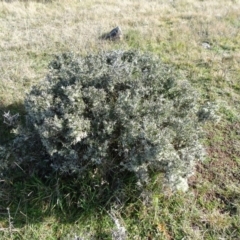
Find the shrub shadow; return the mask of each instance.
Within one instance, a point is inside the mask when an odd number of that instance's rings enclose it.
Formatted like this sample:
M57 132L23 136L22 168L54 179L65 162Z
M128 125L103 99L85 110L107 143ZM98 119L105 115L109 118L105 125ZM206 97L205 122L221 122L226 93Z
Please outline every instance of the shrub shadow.
M32 166L27 167L19 161L11 158L10 168L1 173L0 190L0 222L5 224L6 230L9 223L9 216L14 223L14 228L20 229L29 224L38 224L45 221L46 218L53 217L60 224L71 224L84 223L85 219L89 219L97 215L99 219L106 215L113 205L125 205L136 200L138 196L138 191L135 184L136 180L134 175L127 172L111 177L110 183L99 177L94 177L94 171L83 177L77 175L72 177L67 176L60 176L55 172L42 173L29 170ZM23 103L15 103L7 106L0 105L0 139L0 145L10 145L16 136L11 132L15 126L9 126L4 123L4 113L9 112L12 114L19 114L19 124L24 124L25 120L25 112ZM93 239L107 239L107 234L102 222L99 221L99 225L96 229L94 234L96 234ZM34 170L34 165L37 160L31 163ZM17 157L13 154L12 158ZM16 232L16 238L18 233Z
M136 200L139 196L135 186L135 178L129 174L122 175L125 179L123 184L115 189L107 184L103 183L99 180L71 178L61 179L57 174L50 178L42 179L38 176L29 176L15 166L14 176L8 177L8 179L1 184L3 191L7 192L4 197L0 199L0 222L5 222L7 226L9 216L7 208L10 210L12 219L14 223L14 228L19 229L24 229L24 226L38 224L45 221L49 218L54 218L58 224L76 225L85 226L86 222L90 221L88 225L92 224L90 219L95 219L94 223L99 225L94 226L94 233L91 233L92 239L108 239L110 232L105 226L106 222L100 220L106 219L106 215L110 212L112 207L117 205L121 206L126 206Z

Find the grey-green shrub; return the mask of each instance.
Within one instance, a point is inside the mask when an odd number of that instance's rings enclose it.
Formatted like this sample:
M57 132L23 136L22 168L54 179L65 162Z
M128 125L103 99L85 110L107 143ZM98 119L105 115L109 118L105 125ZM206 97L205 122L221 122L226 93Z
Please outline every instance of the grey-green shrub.
M71 54L65 54L58 56L50 63L50 71L47 77L31 90L24 101L27 113L28 124L33 126L51 160L51 168L63 174L80 174L90 169L104 177L117 174L123 171L129 171L135 173L141 185L148 182L150 172L160 171L165 173L166 181L170 187L185 190L187 189L187 177L191 175L196 161L204 159L204 150L199 141L201 130L198 117L197 94L186 80L176 74L173 68L164 64L157 58L149 54L142 54L136 51L112 51L84 57Z
M0 145L0 178L2 174L3 174L4 170L8 168L9 162L10 153L9 152L6 146L2 145Z

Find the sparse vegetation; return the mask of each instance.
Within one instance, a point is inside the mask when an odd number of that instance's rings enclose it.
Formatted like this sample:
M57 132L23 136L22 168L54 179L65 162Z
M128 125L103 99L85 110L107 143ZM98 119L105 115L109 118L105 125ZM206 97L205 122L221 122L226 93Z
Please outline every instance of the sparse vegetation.
M113 239L119 229L126 229L128 239L240 239L240 198L239 175L240 155L239 151L240 141L239 129L240 95L239 16L240 2L223 0L201 1L186 0L180 1L137 1L131 0L107 1L101 0L79 1L75 0L65 1L32 1L1 1L0 6L0 143L1 170L7 169L9 164L12 170L0 175L0 239ZM210 101L219 106L218 114L222 118L216 123L207 123L204 127L205 136L202 141L207 153L206 160L196 165L196 174L188 179L190 188L188 192L163 193L162 185L163 175L152 173L148 186L142 191L135 187L135 177L128 173L124 176L126 180L119 188L110 187L102 178L90 182L88 177L79 181L78 177L62 178L56 173L40 175L35 170L43 171L44 165L36 166L38 157L44 153L40 139L31 131L25 132L25 112L23 100L33 85L37 84L47 75L47 67L54 55L64 52L73 52L82 56L98 52L132 48L138 48L141 52L149 51L159 56L164 64L169 64L190 81L192 87L199 92L199 104L205 106L198 113L200 118L209 115L215 105L208 106ZM102 41L99 36L116 26L121 26L123 33L123 40L119 42ZM17 129L17 135L23 139L15 140L14 150L9 143L14 140L16 132L13 124L7 124L6 113L17 116L23 127ZM29 155L28 148L38 139L40 145L34 145L36 150ZM25 166L17 162L28 155L29 164ZM18 152L19 160L15 160L15 149L22 149Z

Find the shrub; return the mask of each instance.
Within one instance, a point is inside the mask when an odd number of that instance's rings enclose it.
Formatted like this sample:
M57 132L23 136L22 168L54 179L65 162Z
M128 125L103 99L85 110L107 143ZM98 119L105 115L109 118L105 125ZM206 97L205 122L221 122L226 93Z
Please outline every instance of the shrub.
M187 177L192 174L195 162L203 159L204 150L199 140L201 131L198 118L197 93L193 90L188 81L184 80L174 72L172 67L164 64L157 58L149 54L144 54L134 51L113 51L84 57L65 54L56 57L50 64L50 71L47 77L30 91L25 100L25 105L27 113L27 125L33 127L35 133L39 138L51 160L51 167L62 174L82 174L90 169L94 170L94 174L99 174L105 179L110 179L122 172L134 172L140 185L147 184L150 172L160 171L165 173L166 181L170 187L185 190L187 189Z
M0 164L1 162L0 167L0 178L3 174L4 170L8 168L9 163L9 159L10 155L8 151L6 146L2 145L0 145Z

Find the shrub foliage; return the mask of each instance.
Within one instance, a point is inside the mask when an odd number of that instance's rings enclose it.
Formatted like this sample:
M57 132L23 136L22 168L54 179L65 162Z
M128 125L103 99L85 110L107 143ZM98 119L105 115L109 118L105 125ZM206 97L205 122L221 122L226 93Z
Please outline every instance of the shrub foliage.
M187 81L175 74L172 67L164 64L157 58L148 54L142 54L136 51L111 51L83 57L70 54L63 54L55 58L50 64L50 71L47 77L30 91L25 100L25 105L27 113L27 123L38 137L51 160L51 167L62 174L82 174L90 169L99 174L105 179L126 171L135 173L140 185L148 183L149 173L159 171L164 172L168 183L173 188L186 189L186 178L192 174L195 161L203 159L204 151L199 141L201 131L198 119L197 94Z

